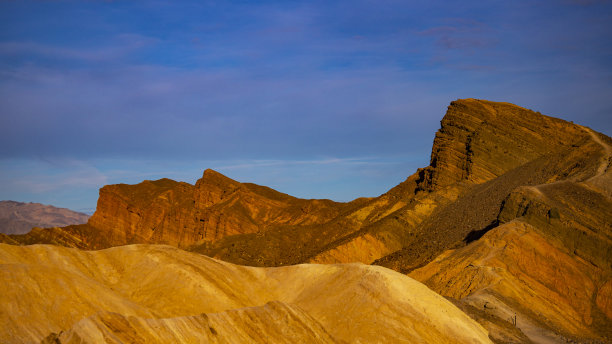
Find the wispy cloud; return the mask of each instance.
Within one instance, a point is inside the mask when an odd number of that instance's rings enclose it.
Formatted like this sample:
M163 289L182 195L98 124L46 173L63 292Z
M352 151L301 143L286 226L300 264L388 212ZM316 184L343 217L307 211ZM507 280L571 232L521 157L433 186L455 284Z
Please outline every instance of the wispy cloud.
M375 158L366 158L331 158L308 160L255 160L232 162L228 165L227 162L220 162L221 164L216 168L224 170L233 170L259 168L270 167L278 167L280 166L285 167L306 165L307 166L332 165L359 166L390 165L394 163L387 161L385 162Z
M41 58L62 60L67 61L76 60L88 62L117 61L142 48L158 42L156 39L136 34L131 33L117 35L103 47L96 46L92 47L69 47L41 43L30 41L8 41L0 42L0 55L6 57L26 57L31 60L34 57Z
M3 184L28 193L39 194L52 192L68 188L84 188L99 187L108 183L108 178L91 164L84 161L72 159L56 159L52 160L47 158L38 160L1 160L2 172L0 172L0 179ZM26 166L33 169L24 174L23 170Z

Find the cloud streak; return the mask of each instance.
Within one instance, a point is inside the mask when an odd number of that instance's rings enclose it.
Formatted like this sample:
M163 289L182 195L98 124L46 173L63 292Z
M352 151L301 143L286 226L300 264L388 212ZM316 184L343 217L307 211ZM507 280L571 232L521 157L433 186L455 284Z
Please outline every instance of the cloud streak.
M0 56L7 58L16 57L21 58L25 57L29 58L34 57L46 59L77 61L88 63L97 63L107 61L117 61L124 57L156 42L157 40L135 34L119 34L107 47L91 47L81 48L65 47L54 45L31 42L0 42Z

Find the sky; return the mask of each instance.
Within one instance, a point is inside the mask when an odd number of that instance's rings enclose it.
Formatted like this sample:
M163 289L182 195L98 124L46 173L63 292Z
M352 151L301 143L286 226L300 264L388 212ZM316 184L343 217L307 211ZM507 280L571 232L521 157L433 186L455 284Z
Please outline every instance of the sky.
M583 0L527 1L400 1L396 0L296 1L0 1L0 199L42 203L89 212L94 210L100 186L166 178L194 183L208 167L237 180L265 185L298 197L348 201L358 197L380 195L429 163L432 140L449 103L458 98L476 98L508 102L585 125L612 136L612 1Z

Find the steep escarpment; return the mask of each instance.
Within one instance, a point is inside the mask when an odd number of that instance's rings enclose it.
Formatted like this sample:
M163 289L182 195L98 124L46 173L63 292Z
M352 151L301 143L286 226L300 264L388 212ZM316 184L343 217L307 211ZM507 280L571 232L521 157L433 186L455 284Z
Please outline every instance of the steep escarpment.
M571 123L534 112L512 104L466 99L451 103L434 140L430 166L419 170L404 182L379 197L367 201L322 226L313 226L305 228L276 228L265 233L228 237L203 248L201 252L244 264L265 265L279 265L305 262L334 263L351 261L376 262L405 272L424 264L446 249L463 244L470 233L482 231L494 224L503 201L514 188L524 185L534 185L570 178L587 178L595 173L602 154L601 147L593 141L587 129Z
M498 177L511 170L541 156L569 146L587 135L580 127L559 119L542 115L536 112L511 104L472 99L452 102L441 122L441 127L436 134L433 145L430 165L419 172L422 178L419 188L431 191L462 181L479 184Z
M351 342L490 343L485 330L451 303L411 278L388 269L360 264L328 265L300 265L278 268L259 268L238 266L168 246L150 245L131 245L96 251L87 251L48 245L35 245L23 247L0 244L0 280L6 290L0 295L1 313L0 341L4 343L28 343L41 341L66 343L134 342L201 342L205 343L252 342L285 343L298 341L338 343Z
M612 279L612 179L610 139L589 129L580 127L588 134L585 140L573 143L570 148L546 156L544 161L535 160L522 166L520 173L529 173L529 179L517 178L511 171L474 189L486 187L490 193L505 197L497 198L498 210L480 214L477 218L492 219L491 224L485 227L470 225L474 229L465 239L467 246L446 251L425 265L415 271L415 252L403 250L403 256L397 253L381 263L411 272L409 275L425 283L440 294L457 300L464 310L472 312L497 340L513 342L502 325L510 323L534 342L560 342L568 340L582 342L609 342L612 338L612 316L609 292ZM428 220L426 230L447 233L452 226L448 221L467 222L474 212L456 202ZM464 196L472 195L470 207L484 210L492 198L478 197L471 191ZM495 185L509 178L513 186L499 193L500 187ZM455 209L462 211L452 216ZM435 238L444 238L439 233Z
M228 237L202 252L228 260L247 264L278 265L307 261L325 263L356 261L367 263L378 262L399 270L407 271L428 261L444 250L463 243L469 233L481 231L495 222L502 202L514 188L524 185L534 185L566 178L586 178L595 172L602 150L590 137L590 133L582 127L510 104L468 99L454 102L450 105L434 141L431 165L418 171L404 182L379 197L370 200L324 226L292 231L285 228L258 235L246 235L242 237ZM284 250L283 242L299 243Z
M454 201L439 207L420 225L421 230L412 242L405 245L403 249L379 260L379 264L407 272L426 263L444 250L473 241L499 223L499 215L503 205L508 196L518 188L531 186L532 187L561 180L572 180L579 181L587 179L594 174L602 154L599 146L586 138L578 142L575 147L570 147L560 152L547 154L515 168L496 178L484 183L465 188L462 194Z
M134 243L162 243L184 248L216 241L227 236L265 232L271 227L286 226L310 226L325 223L336 217L344 210L362 201L347 204L333 202L329 200L307 200L295 198L263 186L245 183L240 183L211 170L206 170L195 186L190 184L166 179L147 181L134 185L119 184L106 186L101 189L96 211L86 225L43 229L37 228L27 235L13 236L14 240L27 244L36 243L50 243L73 247L96 249Z

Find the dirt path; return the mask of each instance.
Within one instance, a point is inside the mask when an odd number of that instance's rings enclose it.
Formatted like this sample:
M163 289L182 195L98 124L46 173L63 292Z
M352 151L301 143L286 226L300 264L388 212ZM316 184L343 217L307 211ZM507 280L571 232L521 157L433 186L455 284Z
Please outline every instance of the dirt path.
M592 129L582 126L580 126L584 131L590 135L592 140L603 148L604 152L604 156L594 175L587 179L586 181L593 186L606 190L610 189L609 177L604 177L610 170L610 165L612 162L612 147L602 140ZM532 186L528 187L542 196L547 197L543 191L542 188L558 183L565 182L564 180Z
M546 185L548 184L541 184L539 185L532 186L528 186L526 187L532 190L536 193L540 195L541 196L546 197L541 190L541 186Z
M598 135L592 130L588 128L580 126L591 136L591 138L603 148L605 152L605 155L603 160L598 168L596 173L591 179L604 175L607 171L609 167L611 156L612 158L612 147L606 143L602 141Z

